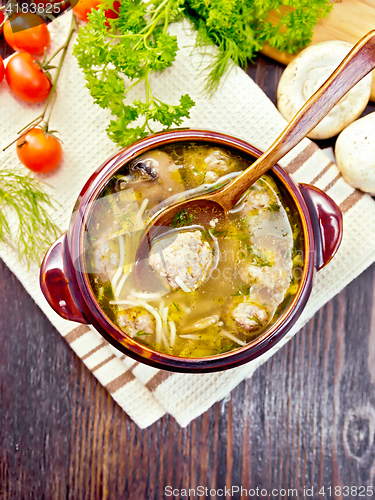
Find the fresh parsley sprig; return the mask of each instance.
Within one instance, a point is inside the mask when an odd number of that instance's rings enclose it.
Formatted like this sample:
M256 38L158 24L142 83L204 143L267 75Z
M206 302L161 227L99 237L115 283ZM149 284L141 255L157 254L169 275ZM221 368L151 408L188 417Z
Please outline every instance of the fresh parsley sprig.
M182 95L179 104L173 105L162 101L154 95L150 82L150 74L170 67L175 59L178 48L176 37L168 33L169 24L184 17L190 18L197 31L196 51L214 44L218 47L217 53L207 67L207 90L212 93L231 64L244 67L266 43L275 48L293 53L306 46L311 40L315 24L332 10L332 0L145 0L121 0L118 19L106 19L105 12L107 7L105 0L100 9L91 11L88 24L80 28L74 52L86 78L87 86L95 102L103 108L109 109L113 117L107 129L108 136L117 144L123 147L161 127L165 129L182 124L183 119L188 117L194 103L188 94ZM145 88L144 100L127 101L128 92L141 83Z
M139 0L122 0L118 19L108 20L105 15L105 4L89 13L89 23L81 28L73 52L86 77L87 86L95 102L102 108L108 108L114 117L107 128L108 135L116 144L123 147L153 132L158 123L164 128L181 125L183 119L189 117L189 111L195 102L186 94L181 96L179 104L175 105L165 103L155 96L150 85L149 73L161 71L172 65L178 49L177 38L167 32L168 24L181 15L183 0L164 0L147 4ZM145 100L134 100L131 105L125 103L129 90L142 83L145 89Z

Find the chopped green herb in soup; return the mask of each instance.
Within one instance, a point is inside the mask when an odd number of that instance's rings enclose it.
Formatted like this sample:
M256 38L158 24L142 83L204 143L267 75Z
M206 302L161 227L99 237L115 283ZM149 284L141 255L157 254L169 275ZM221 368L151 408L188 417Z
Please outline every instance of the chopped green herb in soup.
M249 165L250 161L218 147L191 143L165 147L145 154L123 167L110 181L99 197L89 222L86 238L86 267L95 296L107 316L127 335L156 350L181 357L200 357L222 354L245 345L266 331L284 311L297 291L303 268L302 254L303 242L299 218L287 194L281 193L271 175L262 176L231 211L228 225L222 228L214 217L205 228L195 224L194 215L184 209L176 214L166 235L153 243L148 260L141 264L156 276L161 288L156 292L135 283L133 272L135 252L145 226L152 216L168 202L190 197L219 188Z

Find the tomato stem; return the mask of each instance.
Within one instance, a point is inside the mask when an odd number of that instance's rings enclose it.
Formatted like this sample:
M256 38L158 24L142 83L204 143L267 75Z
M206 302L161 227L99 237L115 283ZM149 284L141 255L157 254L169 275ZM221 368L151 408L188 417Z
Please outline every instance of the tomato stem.
M77 28L76 17L72 11L72 19L70 29L67 38L65 42L55 53L52 57L53 58L58 52L62 50L62 53L57 67L55 76L53 81L51 90L46 103L44 110L42 114L42 118L44 119L49 105L51 102L52 97L55 93L58 80L61 70L67 51L70 42L73 35ZM47 129L48 129L48 125L51 114L55 102L55 98L52 102L51 107L49 113L48 120L46 120ZM47 65L51 59L51 57L47 62Z
M60 46L62 47L59 47L59 49L57 49L53 55L46 61L45 62L43 65L48 65L51 61L57 54L63 50L64 46Z
M45 62L43 61L42 65L44 66L48 65L55 56L65 48L65 44L61 46L60 46L49 59L48 58Z
M0 23L0 31L1 29L4 25L5 23L8 19L8 17L6 16L4 16L4 20Z
M31 126L35 126L41 122L43 118L42 119L42 115L40 115L37 117L28 124L18 131L17 134L21 134L25 129L31 127Z
M16 139L6 146L3 150L4 151L7 149L16 142L17 142L19 138L23 136L31 129L35 127L41 123L43 119L42 115L39 115L38 117L34 119L34 120L17 132L18 135Z
M56 88L58 80L65 57L72 37L77 28L76 16L72 12L72 19L71 24L67 38L65 42L53 55L46 63L47 65L53 57L59 52L62 51L61 55L52 84L52 86L42 113L29 123L17 132L17 138L3 149L4 152L7 149L13 144L18 141L19 138L29 132L33 128L39 125L43 120L42 130L46 133L48 133L48 128L49 122L56 98ZM48 118L44 119L48 111Z
M56 89L55 91L54 89L54 94L52 102L49 110L48 117L44 122L45 122L42 128L45 132L48 132L48 126L52 111L53 107L54 106L57 95ZM52 90L51 91L52 93Z

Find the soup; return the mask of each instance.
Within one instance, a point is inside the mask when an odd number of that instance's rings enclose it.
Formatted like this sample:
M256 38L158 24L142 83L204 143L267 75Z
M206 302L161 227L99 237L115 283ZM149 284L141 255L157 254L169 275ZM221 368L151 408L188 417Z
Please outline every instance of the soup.
M216 146L189 143L164 147L145 153L125 166L113 176L96 201L89 220L85 237L85 264L93 292L100 306L109 318L123 333L158 351L181 357L200 357L218 355L246 345L266 331L280 316L296 293L302 273L302 232L297 211L286 193L279 190L272 175L264 175L251 187L229 214L229 223L223 228L213 216L204 227L195 223L193 214L183 210L176 215L166 233L160 238L154 241L148 259L140 263L151 276L158 287L152 288L145 282L136 282L134 274L135 252L145 227L155 213L168 204L220 188L250 165L252 160Z

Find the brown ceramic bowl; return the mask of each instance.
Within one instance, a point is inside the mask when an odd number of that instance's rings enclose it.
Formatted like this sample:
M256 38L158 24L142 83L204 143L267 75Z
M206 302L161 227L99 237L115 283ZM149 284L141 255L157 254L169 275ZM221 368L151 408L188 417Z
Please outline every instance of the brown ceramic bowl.
M84 256L84 238L85 228L94 202L110 179L120 168L139 155L148 151L168 144L190 142L210 144L229 149L253 161L262 153L246 142L237 138L211 131L181 129L154 135L141 140L121 151L107 161L91 176L82 190L77 201L68 233L63 234L51 247L45 257L41 267L40 284L45 297L53 309L62 317L73 321L93 325L107 341L121 351L137 360L161 369L182 372L209 372L229 369L247 362L263 354L276 344L289 331L300 315L307 301L311 291L315 272L325 266L335 254L340 244L342 236L342 214L334 201L318 188L304 184L296 185L288 174L280 167L275 165L270 172L280 188L294 204L299 214L304 237L304 264L302 277L297 292L277 321L265 332L245 346L220 355L198 358L185 358L168 355L144 346L125 334L104 313L93 294L85 268Z

